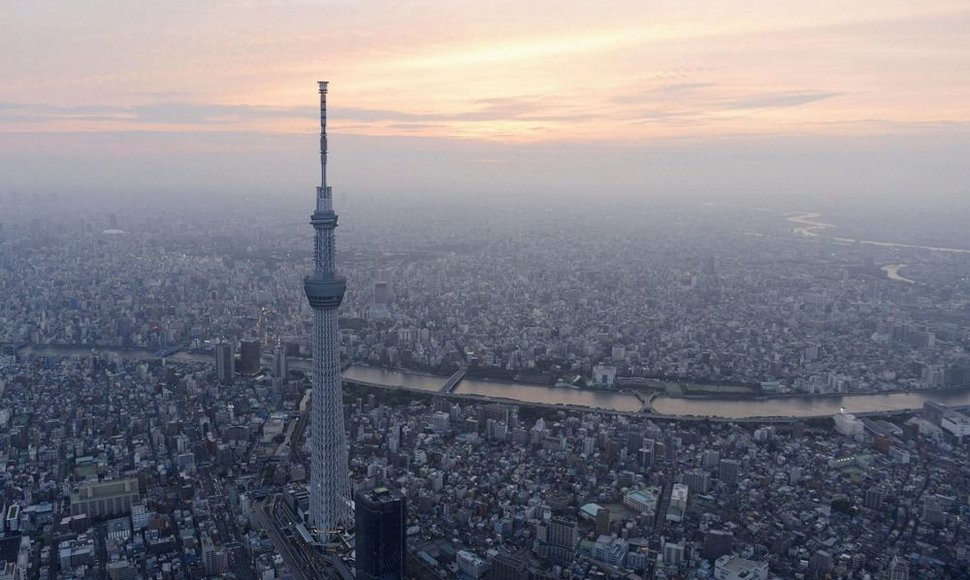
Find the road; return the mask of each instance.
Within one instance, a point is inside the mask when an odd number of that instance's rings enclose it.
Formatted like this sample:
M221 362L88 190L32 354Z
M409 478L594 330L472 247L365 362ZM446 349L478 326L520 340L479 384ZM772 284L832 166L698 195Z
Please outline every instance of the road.
M228 552L230 569L234 572L238 578L247 579L257 578L248 554L248 550L234 519L234 508L229 500L228 495L213 475L211 474L201 479L209 500L210 516L217 527L222 547Z
M318 576L303 554L299 552L281 530L274 519L267 514L266 507L268 503L271 511L275 513L279 496L272 496L266 500L258 503L255 507L258 525L267 532L275 548L282 556L287 566L293 573L297 580L315 580Z

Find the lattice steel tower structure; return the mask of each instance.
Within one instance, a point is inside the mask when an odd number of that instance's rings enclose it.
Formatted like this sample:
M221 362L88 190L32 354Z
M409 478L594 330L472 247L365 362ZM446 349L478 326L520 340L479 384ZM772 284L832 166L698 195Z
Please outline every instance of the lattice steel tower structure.
M345 293L346 280L335 271L335 241L334 230L337 225L337 216L333 210L331 189L327 184L326 81L319 82L321 132L320 136L321 184L317 189L316 206L310 221L315 230L314 247L314 272L304 280L305 292L314 314L312 345L313 370L312 375L311 438L310 522L324 538L334 528L350 526L353 521L350 506L350 484L348 470L348 453L344 427L337 310Z

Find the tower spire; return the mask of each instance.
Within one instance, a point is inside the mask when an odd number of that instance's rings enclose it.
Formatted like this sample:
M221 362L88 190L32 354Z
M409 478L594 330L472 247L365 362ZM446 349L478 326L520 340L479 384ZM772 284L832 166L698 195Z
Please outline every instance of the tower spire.
M331 189L327 182L326 96L328 83L322 80L319 84L321 133L320 142L321 164L321 185L317 187L316 207L310 220L314 230L314 271L304 279L305 293L314 314L314 328L311 342L313 362L311 412L311 447L310 520L320 538L326 541L331 530L350 525L352 521L350 506L350 484L348 470L348 453L344 428L337 310L345 293L346 283L344 278L336 273L334 229L337 225L337 216L333 210L331 198Z
M318 81L320 100L320 151L321 173L321 184L318 190L318 198L317 209L321 211L325 211L332 208L331 195L331 191L327 181L328 144L327 135L327 103L328 81Z

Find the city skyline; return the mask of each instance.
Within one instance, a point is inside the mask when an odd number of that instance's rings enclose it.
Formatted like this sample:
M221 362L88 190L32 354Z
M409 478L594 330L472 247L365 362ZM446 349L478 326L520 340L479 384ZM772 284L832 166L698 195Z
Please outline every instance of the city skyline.
M0 439L7 467L4 562L25 577L104 576L119 579L160 572L176 579L208 576L320 578L328 569L347 580L365 569L365 537L321 551L314 531L330 527L320 505L343 510L342 479L358 489L395 488L403 494L407 542L389 532L384 547L404 550L409 573L418 578L649 577L963 577L969 559L966 517L970 387L970 246L961 213L935 220L927 212L891 217L878 211L818 213L714 204L611 206L598 201L440 204L382 203L349 194L339 237L342 280L334 274L332 197L326 172L319 176L313 238L306 219L307 193L297 208L268 197L176 203L170 198L102 206L68 195L9 196L0 231ZM327 170L325 117L321 116L320 166ZM316 272L303 284L311 258Z
M11 24L0 45L0 385L0 576L34 580L67 578L431 580L965 578L970 570L970 229L970 163L970 5L952 0L860 2L600 2L271 0L38 2L0 4L0 19ZM318 117L309 98L317 81Z

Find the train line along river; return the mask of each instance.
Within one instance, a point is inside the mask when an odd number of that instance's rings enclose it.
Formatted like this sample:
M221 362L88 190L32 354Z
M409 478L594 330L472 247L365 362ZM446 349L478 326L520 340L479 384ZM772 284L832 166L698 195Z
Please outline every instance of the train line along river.
M683 397L663 395L654 396L646 410L654 414L671 418L708 417L717 419L800 418L831 416L843 409L852 413L895 412L921 408L925 401L935 401L954 406L970 406L970 389L958 390L823 396L795 396L756 398ZM639 412L645 407L639 397L630 393L566 388L465 378L456 386L455 394L548 405L559 405L624 412ZM447 382L447 377L438 376L409 371L383 369L369 366L353 365L342 373L347 381L435 393ZM40 356L82 356L94 354L113 355L136 360L159 359L154 352L147 349L122 349L105 347L30 345L19 349L19 353ZM214 363L213 355L206 353L179 352L166 357L172 361ZM290 368L308 371L310 367L307 359L291 359Z

